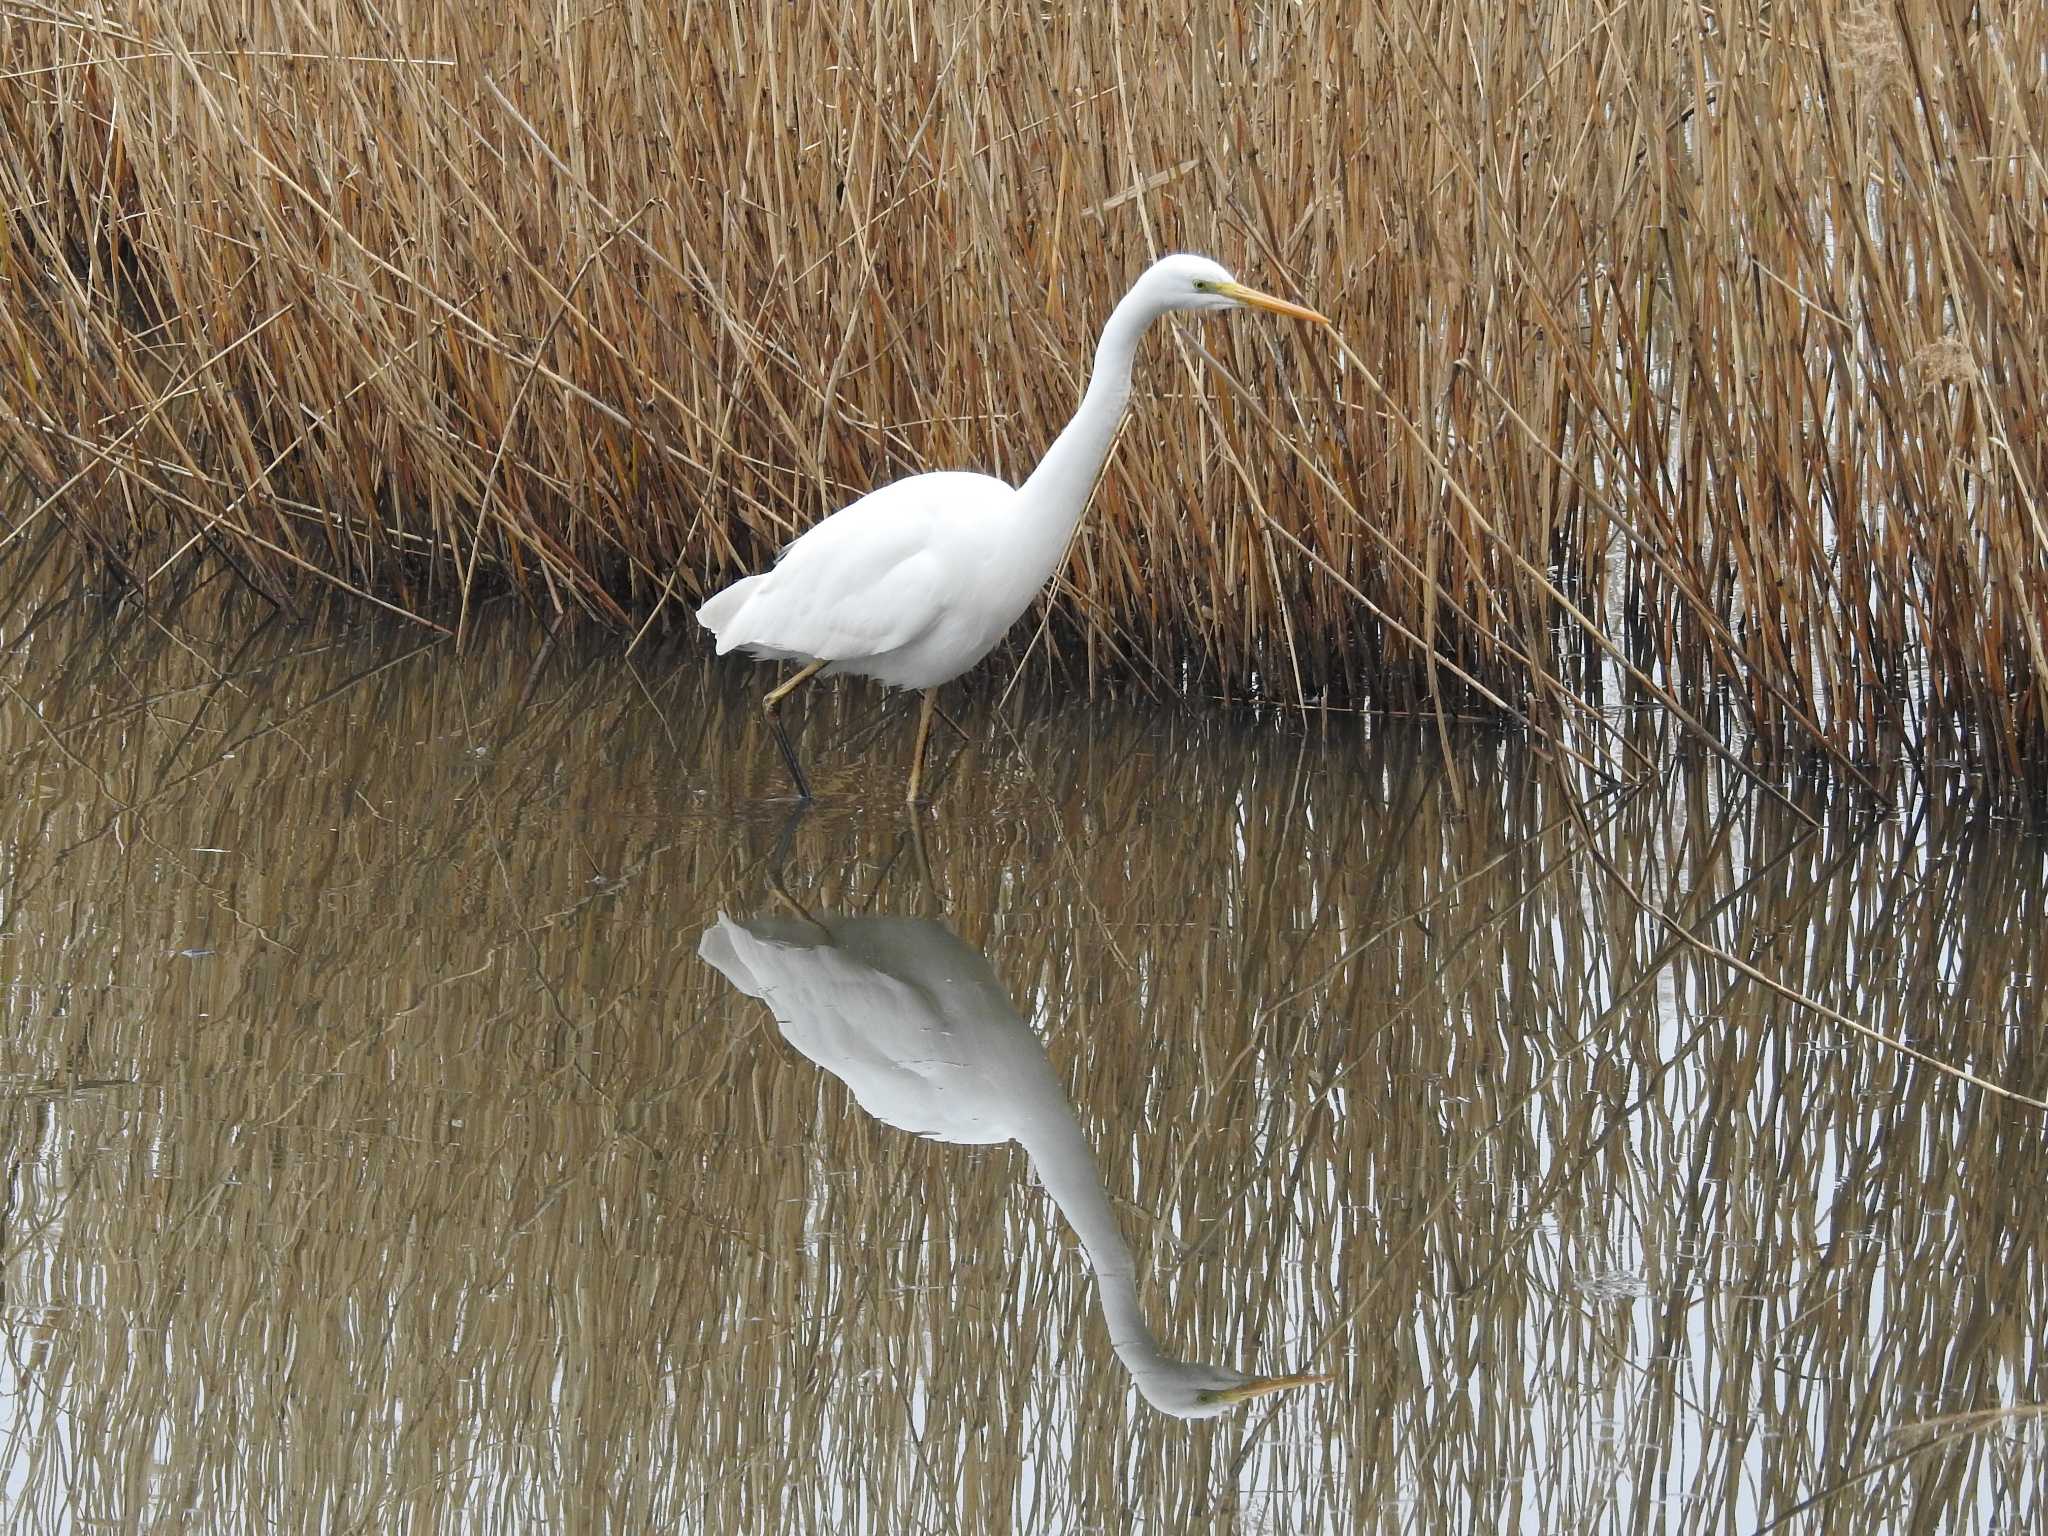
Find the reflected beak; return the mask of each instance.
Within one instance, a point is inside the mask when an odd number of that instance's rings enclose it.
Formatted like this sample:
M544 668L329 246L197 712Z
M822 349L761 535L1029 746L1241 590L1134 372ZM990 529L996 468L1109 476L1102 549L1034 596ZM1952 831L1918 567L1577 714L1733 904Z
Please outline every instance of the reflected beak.
M1331 323L1326 316L1314 310L1234 282L1217 285L1215 290L1243 305L1327 326ZM1290 1377L1288 1384L1296 1384Z
M1313 1385L1329 1384L1335 1381L1334 1376L1326 1374L1298 1374L1278 1377L1256 1378L1239 1386L1219 1391L1213 1395L1212 1401L1234 1405L1289 1389Z

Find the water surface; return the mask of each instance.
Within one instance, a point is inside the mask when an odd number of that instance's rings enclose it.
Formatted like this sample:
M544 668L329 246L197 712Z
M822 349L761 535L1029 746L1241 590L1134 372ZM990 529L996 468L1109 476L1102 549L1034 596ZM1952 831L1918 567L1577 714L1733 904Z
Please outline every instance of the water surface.
M798 719L823 804L795 817L741 667L706 667L694 651L551 646L511 619L487 622L463 650L397 626L291 629L197 598L164 615L43 591L7 608L0 716L0 949L7 983L0 1114L0 1463L13 1529L1472 1532L2031 1531L2048 1496L2044 1267L2043 1119L1850 1032L1745 976L1725 955L1940 1060L2040 1096L2045 861L2026 827L1935 802L1900 813L1765 794L1709 763L1590 796L1511 740L1047 699L961 699L935 809L913 819L897 804L911 714L858 687L821 690ZM1165 1359L1336 1378L1191 1421L1153 1406L1134 1317ZM1000 1097L961 1089L974 1028L1004 1033L1019 1106L1071 1129L1019 1147ZM954 1083L943 1141L873 1075ZM850 1066L845 1053L909 1020L945 1048ZM716 963L721 926L756 940L753 997Z

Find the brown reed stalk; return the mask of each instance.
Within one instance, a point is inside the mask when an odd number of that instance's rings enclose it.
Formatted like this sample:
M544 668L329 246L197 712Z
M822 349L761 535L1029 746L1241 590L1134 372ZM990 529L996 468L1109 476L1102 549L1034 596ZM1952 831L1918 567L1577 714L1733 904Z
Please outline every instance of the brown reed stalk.
M1036 637L1039 654L1084 673L1311 706L1566 717L1640 693L1768 761L1815 755L1883 783L1911 750L1970 762L2001 782L2037 778L2048 741L2048 331L2038 322L2048 239L2048 15L1940 0L1849 0L1823 5L1405 0L1354 10L1132 0L1106 12L873 1L849 8L462 6L447 0L355 0L314 14L288 0L142 0L114 14L11 10L0 30L0 449L50 519L140 587L191 559L224 560L278 603L320 580L456 624L486 586L636 630L662 623L864 488L915 469L967 464L1018 477L1071 410L1100 318L1148 258L1198 247L1330 311L1357 359L1253 323L1153 345L1138 410ZM1210 356L1265 410L1241 410Z

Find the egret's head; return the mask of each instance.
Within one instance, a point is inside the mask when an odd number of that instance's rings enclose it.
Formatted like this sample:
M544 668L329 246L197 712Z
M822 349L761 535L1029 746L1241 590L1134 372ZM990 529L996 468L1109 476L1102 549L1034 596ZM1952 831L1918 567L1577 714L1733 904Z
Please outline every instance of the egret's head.
M1254 1400L1290 1389L1331 1383L1334 1377L1318 1374L1300 1374L1270 1377L1253 1376L1221 1367L1162 1359L1148 1368L1134 1368L1132 1373L1142 1395L1157 1409L1182 1419L1203 1419L1223 1416Z
M1327 318L1314 310L1248 287L1238 282L1227 269L1207 258L1190 254L1176 254L1160 259L1140 280L1139 287L1159 310L1198 310L1254 308L1327 325Z

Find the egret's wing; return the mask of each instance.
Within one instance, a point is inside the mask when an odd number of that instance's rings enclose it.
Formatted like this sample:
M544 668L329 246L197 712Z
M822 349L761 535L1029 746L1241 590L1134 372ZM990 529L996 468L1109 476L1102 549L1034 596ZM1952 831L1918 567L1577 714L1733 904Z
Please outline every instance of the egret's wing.
M817 659L854 661L882 655L917 641L944 617L949 589L944 561L927 550L916 550L891 563L877 560L863 561L861 574L850 578L837 574L829 590L812 586L780 587L764 595L772 606L763 606L764 631L776 648Z
M945 473L912 477L875 491L812 528L784 550L773 570L730 588L706 606L701 616L717 634L720 653L741 647L763 654L841 661L880 655L913 643L940 621L963 583L956 570L961 520L983 517L994 500L1015 495L1009 486L986 476Z

